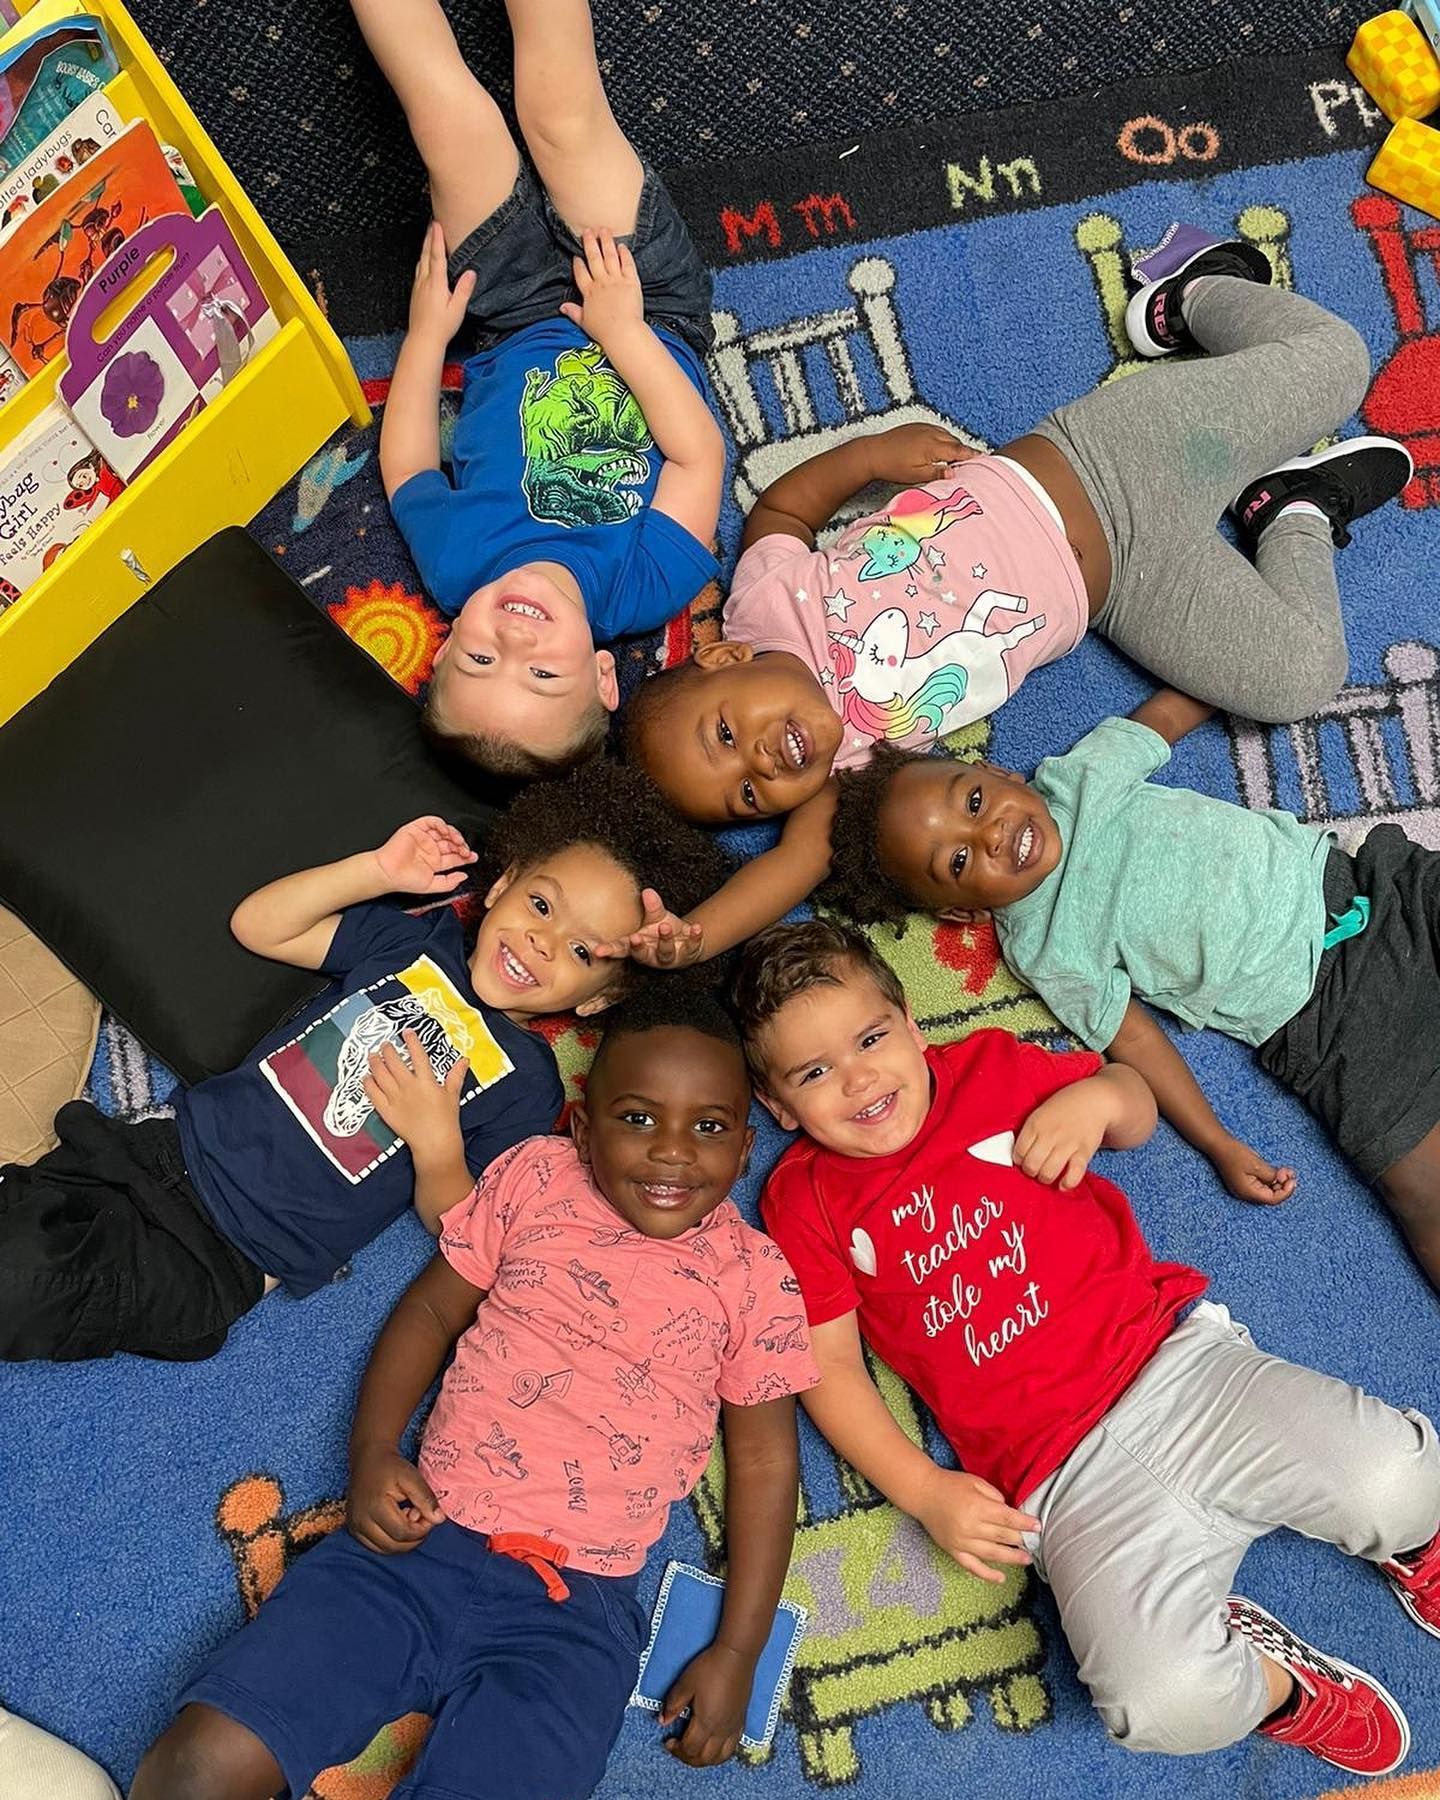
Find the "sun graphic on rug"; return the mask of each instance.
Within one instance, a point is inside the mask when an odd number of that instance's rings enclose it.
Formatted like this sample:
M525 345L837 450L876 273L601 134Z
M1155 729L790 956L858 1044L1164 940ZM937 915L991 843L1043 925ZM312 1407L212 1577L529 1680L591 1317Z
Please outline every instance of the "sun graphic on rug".
M345 601L331 609L332 619L367 652L408 692L416 695L427 677L445 632L444 622L419 596L407 591L403 586L372 581L366 588L347 587Z

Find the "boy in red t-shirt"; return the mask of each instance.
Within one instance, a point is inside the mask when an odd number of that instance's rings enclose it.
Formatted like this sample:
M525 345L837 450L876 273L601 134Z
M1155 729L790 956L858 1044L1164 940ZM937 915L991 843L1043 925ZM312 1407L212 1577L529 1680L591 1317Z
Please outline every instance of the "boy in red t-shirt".
M825 922L770 928L746 948L735 994L758 1096L784 1127L804 1130L769 1177L763 1219L800 1279L821 1379L803 1404L834 1448L974 1575L992 1581L1031 1561L1052 1589L1081 1675L1112 1737L1132 1749L1187 1753L1219 1749L1256 1730L1357 1774L1382 1774L1404 1760L1410 1735L1403 1711L1375 1679L1304 1642L1229 1586L1249 1543L1282 1524L1377 1563L1415 1622L1440 1637L1440 1448L1429 1420L1260 1351L1223 1307L1204 1300L1180 1320L1207 1282L1196 1269L1153 1260L1122 1192L1087 1169L1097 1149L1136 1147L1154 1130L1155 1102L1136 1072L1087 1052L1057 1055L994 1030L927 1051L895 976L860 935ZM867 1372L861 1338L919 1392L962 1464L941 1468L896 1425Z

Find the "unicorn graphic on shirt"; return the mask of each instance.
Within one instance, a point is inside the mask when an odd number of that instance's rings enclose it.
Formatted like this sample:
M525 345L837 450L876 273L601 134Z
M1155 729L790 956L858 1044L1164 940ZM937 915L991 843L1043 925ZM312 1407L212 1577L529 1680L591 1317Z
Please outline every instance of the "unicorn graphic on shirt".
M860 533L859 543L869 558L857 573L860 580L872 580L909 570L919 559L925 543L959 520L983 515L983 509L964 488L957 488L943 501L924 488L914 488L897 495L883 516Z
M848 727L871 738L898 741L920 734L936 738L995 711L1010 695L1011 684L1003 653L1046 625L1045 614L1035 615L1004 631L986 632L985 625L994 610L1028 613L1027 598L986 589L976 597L959 626L915 656L908 655L910 624L904 609L889 607L875 616L862 633L830 633L831 651L842 715Z

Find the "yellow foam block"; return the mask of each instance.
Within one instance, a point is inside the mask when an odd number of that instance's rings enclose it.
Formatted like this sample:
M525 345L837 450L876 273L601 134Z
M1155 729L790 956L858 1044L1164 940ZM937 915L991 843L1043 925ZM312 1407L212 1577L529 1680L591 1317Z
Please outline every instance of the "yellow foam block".
M1358 29L1346 60L1347 66L1392 122L1405 118L1420 119L1440 107L1440 62L1414 20L1399 10L1391 10L1364 21Z
M1367 180L1379 189L1412 206L1440 219L1440 131L1407 118L1395 123L1367 171Z

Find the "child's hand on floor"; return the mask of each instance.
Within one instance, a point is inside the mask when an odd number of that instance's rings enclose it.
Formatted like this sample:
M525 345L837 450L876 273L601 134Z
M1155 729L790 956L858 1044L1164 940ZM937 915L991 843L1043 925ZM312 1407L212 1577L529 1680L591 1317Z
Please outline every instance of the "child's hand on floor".
M448 1072L443 1082L438 1081L417 1031L408 1028L401 1033L407 1056L402 1057L392 1042L385 1044L369 1058L369 1073L363 1081L363 1090L381 1119L406 1143L417 1162L464 1150L458 1120L461 1093L468 1064L462 1056Z
M686 1666L667 1693L660 1716L661 1725L669 1725L688 1708L691 1715L682 1731L664 1740L667 1751L691 1767L715 1766L731 1757L738 1746L755 1672L754 1661L719 1643L713 1643Z
M430 341L433 346L443 351L463 322L476 279L475 271L462 272L452 291L448 281L447 254L443 233L438 222L432 222L427 231L414 277L409 313L409 333L412 338Z
M414 1549L445 1516L435 1496L417 1468L394 1450L378 1445L354 1454L347 1503L347 1526L353 1536L366 1547L381 1554L398 1554Z
M426 896L449 893L464 883L464 868L478 859L460 832L438 816L424 816L401 827L373 854L390 891Z
M1009 1506L998 1489L976 1476L936 1466L915 1515L935 1542L965 1570L985 1581L998 1584L1005 1579L1004 1569L992 1565L1028 1566L1032 1556L1020 1545L1023 1531L1039 1531L1040 1521Z
M611 231L585 231L582 240L584 254L573 259L574 278L581 297L580 303L564 302L559 310L605 348L617 334L644 322L643 291L629 247L617 242Z
M642 891L643 916L640 928L627 938L606 941L595 945L592 950L595 956L618 959L629 958L652 968L669 969L687 966L704 958L704 926L697 923L691 923L669 911L656 890L647 888Z
M874 479L913 485L941 480L951 466L976 456L978 452L944 429L926 424L909 424L892 428L869 438Z
M1068 1192L1079 1184L1111 1123L1107 1094L1088 1081L1081 1081L1061 1090L1035 1108L1016 1135L1012 1156L1013 1164L1030 1177Z
M1228 1191L1234 1196L1248 1202L1270 1205L1278 1204L1290 1198L1296 1189L1297 1178L1294 1169L1272 1165L1239 1140L1230 1138L1222 1148L1209 1156Z

